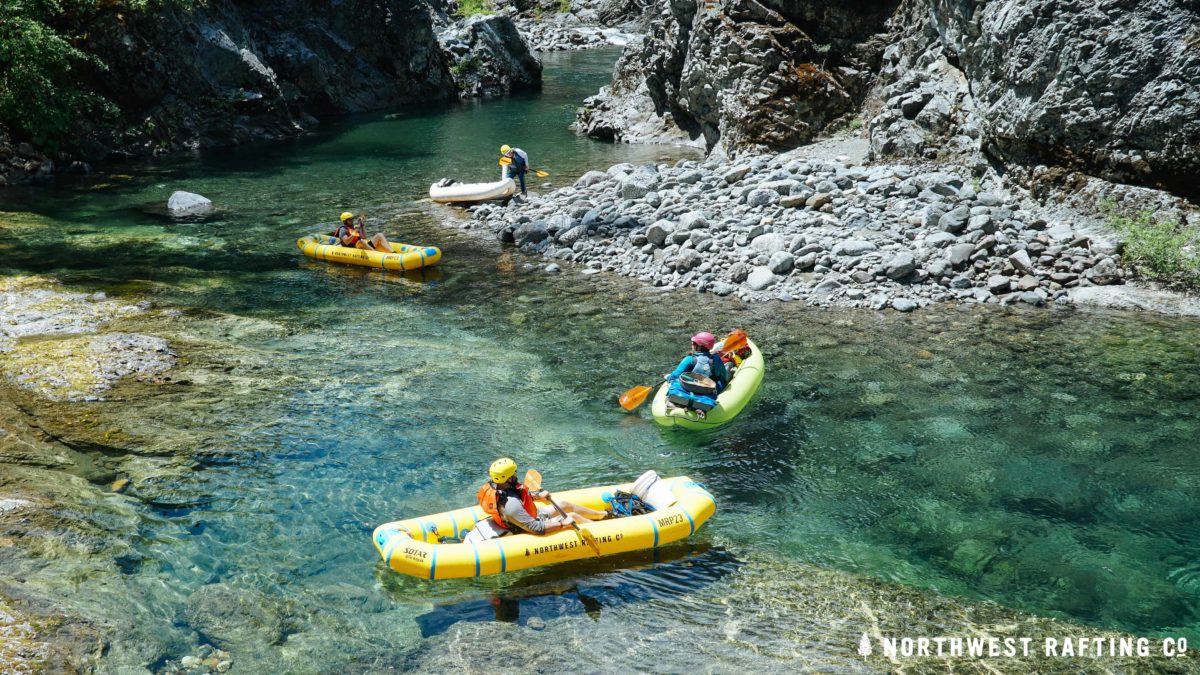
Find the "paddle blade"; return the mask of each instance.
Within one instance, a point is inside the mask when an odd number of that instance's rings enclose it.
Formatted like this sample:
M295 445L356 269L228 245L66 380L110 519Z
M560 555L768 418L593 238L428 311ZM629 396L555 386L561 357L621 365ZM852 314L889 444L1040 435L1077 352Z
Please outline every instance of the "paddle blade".
M744 330L738 329L730 333L725 339L721 349L724 352L735 352L746 347L748 343L748 335Z
M498 162L498 164L504 166L512 164L512 159L507 157L501 157Z
M530 468L525 475L523 483L528 491L533 492L540 490L542 482L542 477L539 471Z
M542 178L549 177L550 173L544 170L535 170L534 172L537 177Z
M601 556L601 554L598 543L592 534L585 528L581 528L575 526L580 535L581 538L593 549L597 556Z
M653 388L648 386L636 386L622 394L619 398L620 405L627 411L632 411L643 403Z

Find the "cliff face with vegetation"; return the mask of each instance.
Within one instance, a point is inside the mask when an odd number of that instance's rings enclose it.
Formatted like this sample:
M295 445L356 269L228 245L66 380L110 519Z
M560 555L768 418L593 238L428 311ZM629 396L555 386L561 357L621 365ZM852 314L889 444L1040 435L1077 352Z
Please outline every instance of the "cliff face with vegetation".
M339 114L387 107L408 102L452 99L460 96L454 67L463 55L443 50L435 36L435 22L449 22L443 8L418 0L358 0L309 2L294 0L132 0L124 2L0 0L0 62L24 64L0 75L0 127L6 127L12 143L0 156L16 181L41 172L47 158L77 158L93 161L115 154L145 154L287 136ZM493 86L479 88L478 94L540 86L540 67L518 38L481 41L474 58L484 66L496 62ZM502 25L493 34L517 36L508 18L496 18Z
M973 156L977 163L1062 166L1112 180L1166 188L1182 194L1198 194L1194 177L1200 173L1200 7L1190 0L1068 2L1061 0L868 0L832 5L804 0L668 0L654 19L646 39L623 57L611 86L588 101L577 124L593 136L637 142L684 139L734 152L792 148L841 123L868 124L874 155L905 157Z

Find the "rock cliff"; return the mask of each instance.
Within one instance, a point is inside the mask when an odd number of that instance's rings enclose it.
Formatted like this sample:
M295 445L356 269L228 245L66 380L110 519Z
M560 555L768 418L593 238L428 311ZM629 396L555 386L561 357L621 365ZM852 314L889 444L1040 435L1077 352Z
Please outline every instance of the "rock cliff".
M165 2L145 10L122 9L114 3L94 3L89 11L60 12L47 21L64 35L77 36L77 46L104 65L83 63L73 83L114 103L118 114L108 119L80 115L76 126L57 140L58 156L94 161L113 155L141 155L292 135L339 114L383 108L409 102L454 99L464 90L466 95L487 95L540 85L540 65L531 57L508 16L477 17L442 29L462 38L449 38L445 50L435 36L435 22L449 22L444 7L431 0L360 0L304 2L297 0L210 0L203 3ZM0 160L10 181L21 181L42 173L46 158L34 148L26 152L0 140L0 148L10 148ZM11 120L0 119L0 139L6 124L14 142L23 141ZM473 67L461 67L465 58Z
M854 110L868 89L883 43L872 36L882 31L895 3L866 1L833 5L812 2L741 0L670 0L661 10L644 42L628 49L618 66L612 87L587 100L576 124L590 135L633 142L686 138L711 150L720 147L732 152L781 150L808 142L835 120Z
M735 153L794 147L844 121L866 121L875 156L935 158L960 155L980 169L988 162L1021 172L1038 165L1061 166L1116 181L1166 188L1180 194L1200 195L1194 176L1200 175L1200 6L1193 0L1152 0L1147 2L1046 0L916 0L840 3L836 6L804 0L669 0L653 21L646 40L626 52L615 73L613 84L588 100L578 115L577 126L593 136L631 142L686 140Z

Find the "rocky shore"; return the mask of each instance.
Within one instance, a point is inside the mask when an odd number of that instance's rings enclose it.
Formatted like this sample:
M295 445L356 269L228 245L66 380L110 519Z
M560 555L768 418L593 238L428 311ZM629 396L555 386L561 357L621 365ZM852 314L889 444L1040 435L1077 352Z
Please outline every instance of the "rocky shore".
M618 28L587 25L579 23L570 15L564 15L572 18L565 19L542 20L527 18L517 19L514 23L531 51L536 52L559 51L594 48L608 46L626 46L639 39L639 35Z
M967 168L892 162L860 164L844 156L832 160L806 157L804 149L783 154L741 157L737 160L681 161L674 165L619 165L585 174L572 186L505 208L489 204L472 208L472 219L461 224L550 259L547 270L558 271L560 262L582 265L585 273L612 272L664 289L688 288L749 301L802 301L814 306L889 308L905 312L939 302L1042 305L1071 303L1074 290L1122 284L1131 274L1120 265L1119 242L1101 223L1058 205L1051 209L990 173L976 178ZM1200 221L1195 211L1181 217Z

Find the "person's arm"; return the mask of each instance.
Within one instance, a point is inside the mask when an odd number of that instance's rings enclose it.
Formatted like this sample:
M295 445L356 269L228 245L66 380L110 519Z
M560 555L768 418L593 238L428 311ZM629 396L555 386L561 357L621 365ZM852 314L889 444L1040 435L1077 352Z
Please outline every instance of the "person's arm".
M515 499L507 499L502 509L503 516L507 522L515 524L523 530L530 533L539 535L551 533L563 528L564 524L561 518L536 518L528 514L519 500Z
M675 370L668 375L668 380L677 380L684 372L688 372L691 368L695 358L689 355L682 360Z
M713 370L714 378L722 385L728 382L729 380L728 372L725 366L724 362L719 353L714 353L712 358L713 364Z

